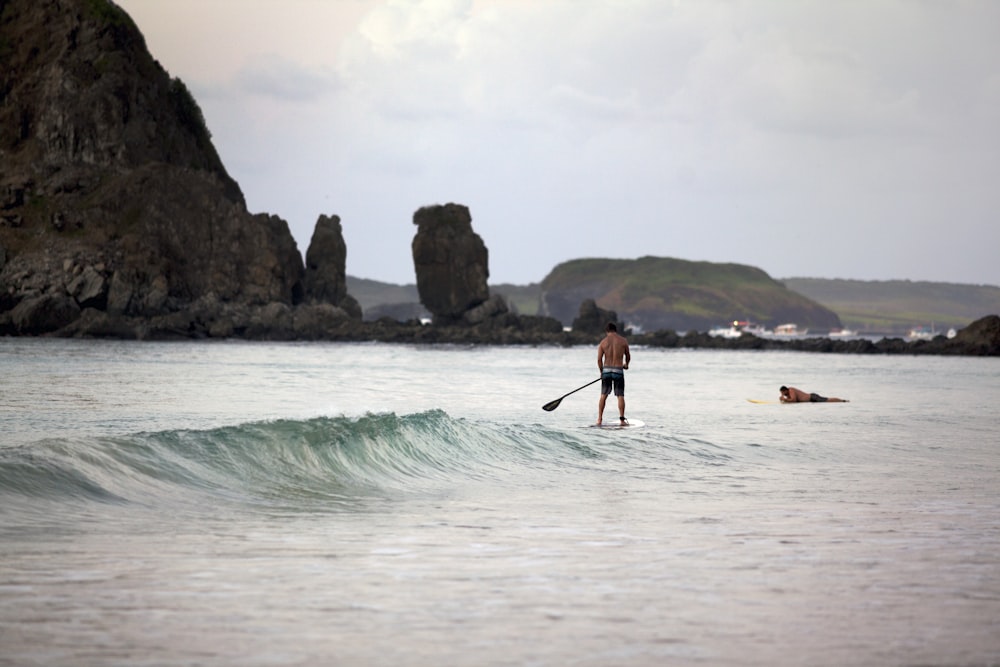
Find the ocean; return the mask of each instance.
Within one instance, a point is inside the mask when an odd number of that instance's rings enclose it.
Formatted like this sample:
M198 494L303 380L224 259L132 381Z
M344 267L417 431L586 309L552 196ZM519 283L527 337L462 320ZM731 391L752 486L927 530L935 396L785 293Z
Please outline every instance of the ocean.
M635 348L626 379L627 415L646 424L629 430L594 429L599 384L567 396L552 413L540 406L597 378L596 342L590 347L480 347L321 343L155 342L0 339L0 665L234 665L998 665L1000 659L1000 359ZM851 402L783 406L775 402L782 383Z

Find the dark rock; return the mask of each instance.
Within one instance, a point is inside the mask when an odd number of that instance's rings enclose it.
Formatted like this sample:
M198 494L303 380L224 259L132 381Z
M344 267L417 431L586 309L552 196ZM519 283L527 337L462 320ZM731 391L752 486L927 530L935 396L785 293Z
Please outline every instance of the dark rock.
M347 248L343 236L340 217L321 215L317 221L311 241L306 254L305 265L304 291L306 300L330 304L341 308L352 316L360 319L362 315L361 308L357 301L348 295L346 279L346 262Z
M0 239L7 260L0 263L0 312L33 310L33 300L41 294L69 293L83 309L96 308L117 317L166 318L150 324L151 335L204 334L196 321L182 327L183 312L203 294L216 293L219 302L261 306L273 302L291 306L302 300L303 261L285 222L276 216L248 213L238 185L229 177L213 147L200 110L182 82L171 78L147 52L142 35L124 12L108 0L6 0L2 3L0 91L0 205L4 210ZM61 308L58 317L34 318L27 330L41 335L65 328L72 308ZM79 330L102 326L92 314ZM7 327L23 320L9 316Z
M625 334L625 325L618 321L617 313L598 307L594 299L585 299L580 303L578 316L572 322L572 331L597 335L604 335L608 322L615 322L620 334Z
M421 302L436 319L445 322L458 322L466 312L489 299L488 278L488 251L480 236L473 231L469 209L459 204L450 203L420 208L412 218L418 230L412 242L412 251L417 281L417 287Z
M944 339L940 337L934 341L943 340L942 345L947 348L950 353L979 356L1000 356L1000 315L989 315L973 322L966 327L958 331L953 339Z
M360 317L351 316L343 309L328 303L320 303L316 304L303 304L296 307L292 314L292 323L295 340L324 340L330 331L340 329L346 321L360 321Z
M142 322L133 318L109 314L105 311L92 308L86 308L81 312L79 317L65 327L59 330L59 335L65 337L124 339L140 339L142 335Z
M6 0L2 3L3 59L0 81L4 102L0 107L0 151L4 152L3 178L0 183L4 208L21 208L29 199L94 189L100 169L125 170L153 162L179 165L216 174L228 199L243 203L239 188L226 172L213 146L200 109L182 82L172 78L149 54L142 34L124 11L107 0ZM48 216L73 209L54 207L47 211Z
M76 301L81 309L90 308L95 308L102 310L106 309L109 284L105 276L101 274L99 270L92 266L88 266L67 285L67 291Z
M510 312L509 306L503 296L498 294L491 296L485 301L476 306L465 311L462 316L462 320L466 323L472 325L477 325Z
M11 312L11 321L16 332L20 335L36 335L60 329L75 320L80 315L80 309L76 301L69 295L51 293L36 297L23 299Z
M364 311L364 319L370 321L375 321L384 318L389 318L393 321L400 322L405 322L411 320L430 319L430 314L420 303L400 303L396 304L382 304L372 307Z

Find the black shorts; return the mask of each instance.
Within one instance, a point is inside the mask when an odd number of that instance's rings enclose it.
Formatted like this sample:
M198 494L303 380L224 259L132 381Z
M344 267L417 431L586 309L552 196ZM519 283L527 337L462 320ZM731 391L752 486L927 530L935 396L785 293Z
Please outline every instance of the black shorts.
M624 373L621 371L613 371L605 370L602 374L602 380L601 391L602 395L609 395L613 388L615 396L624 396Z
M816 393L810 393L810 402L827 402L828 398L820 395Z

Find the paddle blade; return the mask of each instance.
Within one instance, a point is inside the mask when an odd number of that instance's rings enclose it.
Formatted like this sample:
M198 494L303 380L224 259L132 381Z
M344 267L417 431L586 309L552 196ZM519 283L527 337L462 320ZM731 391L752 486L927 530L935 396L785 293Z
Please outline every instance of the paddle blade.
M560 405L562 398L559 398L548 403L543 406L542 405L542 409L546 411L552 411L556 409Z

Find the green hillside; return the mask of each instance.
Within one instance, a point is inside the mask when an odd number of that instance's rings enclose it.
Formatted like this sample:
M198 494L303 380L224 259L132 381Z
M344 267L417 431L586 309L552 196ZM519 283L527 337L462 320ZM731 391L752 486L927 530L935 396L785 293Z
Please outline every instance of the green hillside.
M618 312L620 318L647 331L663 329L686 330L707 330L717 325L737 320L748 320L768 326L789 322L816 329L829 329L842 326L836 314L815 301L790 290L758 268L745 265L690 261L672 258L644 257L634 260L604 259L580 259L559 264L541 283L543 312L568 324L574 319L583 300L594 299L600 307Z
M792 299L791 305L814 302L837 314L843 326L866 333L902 335L917 325L944 331L962 327L986 315L1000 314L1000 286L926 282L834 280L810 278L771 279L765 272L750 266L652 258L636 260L585 259L568 262L554 269L542 284L518 285L506 284L490 285L490 292L504 295L521 315L542 314L543 291L549 313L555 303L568 325L576 315L581 301L592 297L603 307L618 311L620 316L646 312L676 312L712 323L702 329L736 319L748 319L765 325L792 321L802 326L815 326L783 309L776 312L789 315L768 317L769 309ZM390 304L418 304L419 300L415 284L397 285L347 276L348 290L368 313ZM790 297L789 292L802 297L802 302Z
M943 331L953 327L960 328L986 315L1000 313L1000 287L995 286L929 282L833 280L810 278L787 278L782 281L789 289L814 299L838 313L845 326L862 331L902 334L914 327L922 326Z

